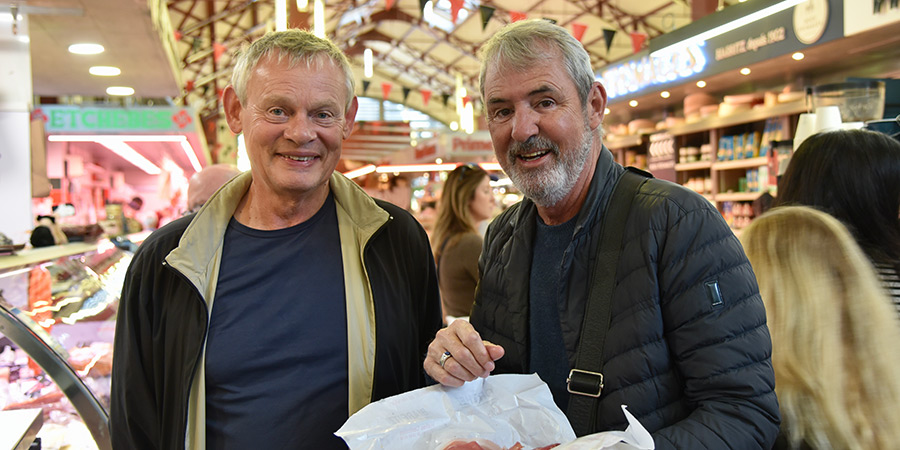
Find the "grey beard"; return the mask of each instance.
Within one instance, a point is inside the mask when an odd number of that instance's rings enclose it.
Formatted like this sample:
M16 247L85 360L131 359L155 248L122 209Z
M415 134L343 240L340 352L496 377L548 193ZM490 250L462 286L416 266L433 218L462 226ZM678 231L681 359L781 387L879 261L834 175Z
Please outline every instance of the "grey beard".
M589 128L584 131L581 145L573 151L561 156L558 146L548 139L541 136L534 136L523 143L513 141L509 147L506 160L503 168L512 180L515 186L536 204L543 207L552 207L564 199L571 191L576 183L589 154L592 143L592 134ZM549 149L555 159L549 167L536 170L523 170L518 164L517 155L529 153L541 149Z

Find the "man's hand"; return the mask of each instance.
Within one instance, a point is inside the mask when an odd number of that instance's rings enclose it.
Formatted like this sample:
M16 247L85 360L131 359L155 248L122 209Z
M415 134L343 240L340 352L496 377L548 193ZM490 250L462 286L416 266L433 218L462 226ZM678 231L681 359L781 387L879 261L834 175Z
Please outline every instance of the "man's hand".
M447 327L438 331L435 338L429 346L423 366L428 375L443 385L455 387L461 386L464 382L473 380L479 377L486 377L495 369L494 361L501 358L506 353L502 347L483 340L470 323L464 320L455 320ZM449 356L445 356L445 352L449 352Z

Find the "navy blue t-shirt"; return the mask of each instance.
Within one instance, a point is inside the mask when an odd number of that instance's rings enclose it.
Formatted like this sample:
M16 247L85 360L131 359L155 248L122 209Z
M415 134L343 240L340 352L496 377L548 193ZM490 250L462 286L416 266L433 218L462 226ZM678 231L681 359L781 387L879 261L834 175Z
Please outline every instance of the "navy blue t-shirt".
M225 234L222 260L210 323L206 352L207 449L321 449L346 448L342 440L332 435L348 418L347 331L342 261L335 204L330 193L324 206L306 222L286 229L267 231L251 229L232 219Z

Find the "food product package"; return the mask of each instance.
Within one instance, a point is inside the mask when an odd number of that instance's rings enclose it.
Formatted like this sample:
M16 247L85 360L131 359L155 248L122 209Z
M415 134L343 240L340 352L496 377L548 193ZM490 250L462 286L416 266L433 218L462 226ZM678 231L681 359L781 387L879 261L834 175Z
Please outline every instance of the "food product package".
M460 448L513 449L529 450L574 441L575 435L565 415L555 404L548 386L535 374L527 375L505 374L480 378L456 388L434 385L387 398L370 404L351 416L335 434L343 439L351 450L388 449L428 449L443 450L449 446L476 442L480 447L469 446Z
M621 405L622 409L629 424L625 431L607 431L584 436L576 440L554 448L554 450L597 450L601 449L620 450L653 450L655 447L653 439L651 435L640 423L635 417L628 412L626 405Z

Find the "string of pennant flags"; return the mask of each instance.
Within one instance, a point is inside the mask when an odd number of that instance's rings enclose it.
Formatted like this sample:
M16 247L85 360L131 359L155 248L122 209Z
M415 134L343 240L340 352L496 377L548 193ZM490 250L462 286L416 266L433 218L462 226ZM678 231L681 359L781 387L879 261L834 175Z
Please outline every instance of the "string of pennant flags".
M633 53L637 53L644 49L648 36L645 32L630 32ZM496 12L496 8L485 5L478 5L483 32ZM570 22L572 36L581 42L588 28L586 24L579 22ZM456 25L459 13L464 8L464 0L450 0L450 10L452 22ZM212 55L215 62L219 61L222 56L228 51L227 45L220 42L212 42ZM602 34L608 54L618 30L608 28L602 28ZM524 12L508 10L510 23L528 19L528 14ZM191 43L192 51L197 52L203 48L203 37L193 37ZM381 86L383 99L387 99L392 89L392 84L384 81ZM432 92L426 89L421 89L420 92L424 106L428 105ZM195 88L196 80L185 80L185 91L190 94ZM405 104L411 91L410 87L402 87L403 104ZM180 30L173 31L175 42L186 38ZM366 95L370 84L370 80L362 80L363 95ZM396 0L385 0L385 10L391 10L395 4ZM424 15L424 8L429 0L419 0L420 12ZM451 94L442 94L443 104L446 106ZM551 22L556 23L553 19L543 18ZM468 96L462 99L466 105Z

